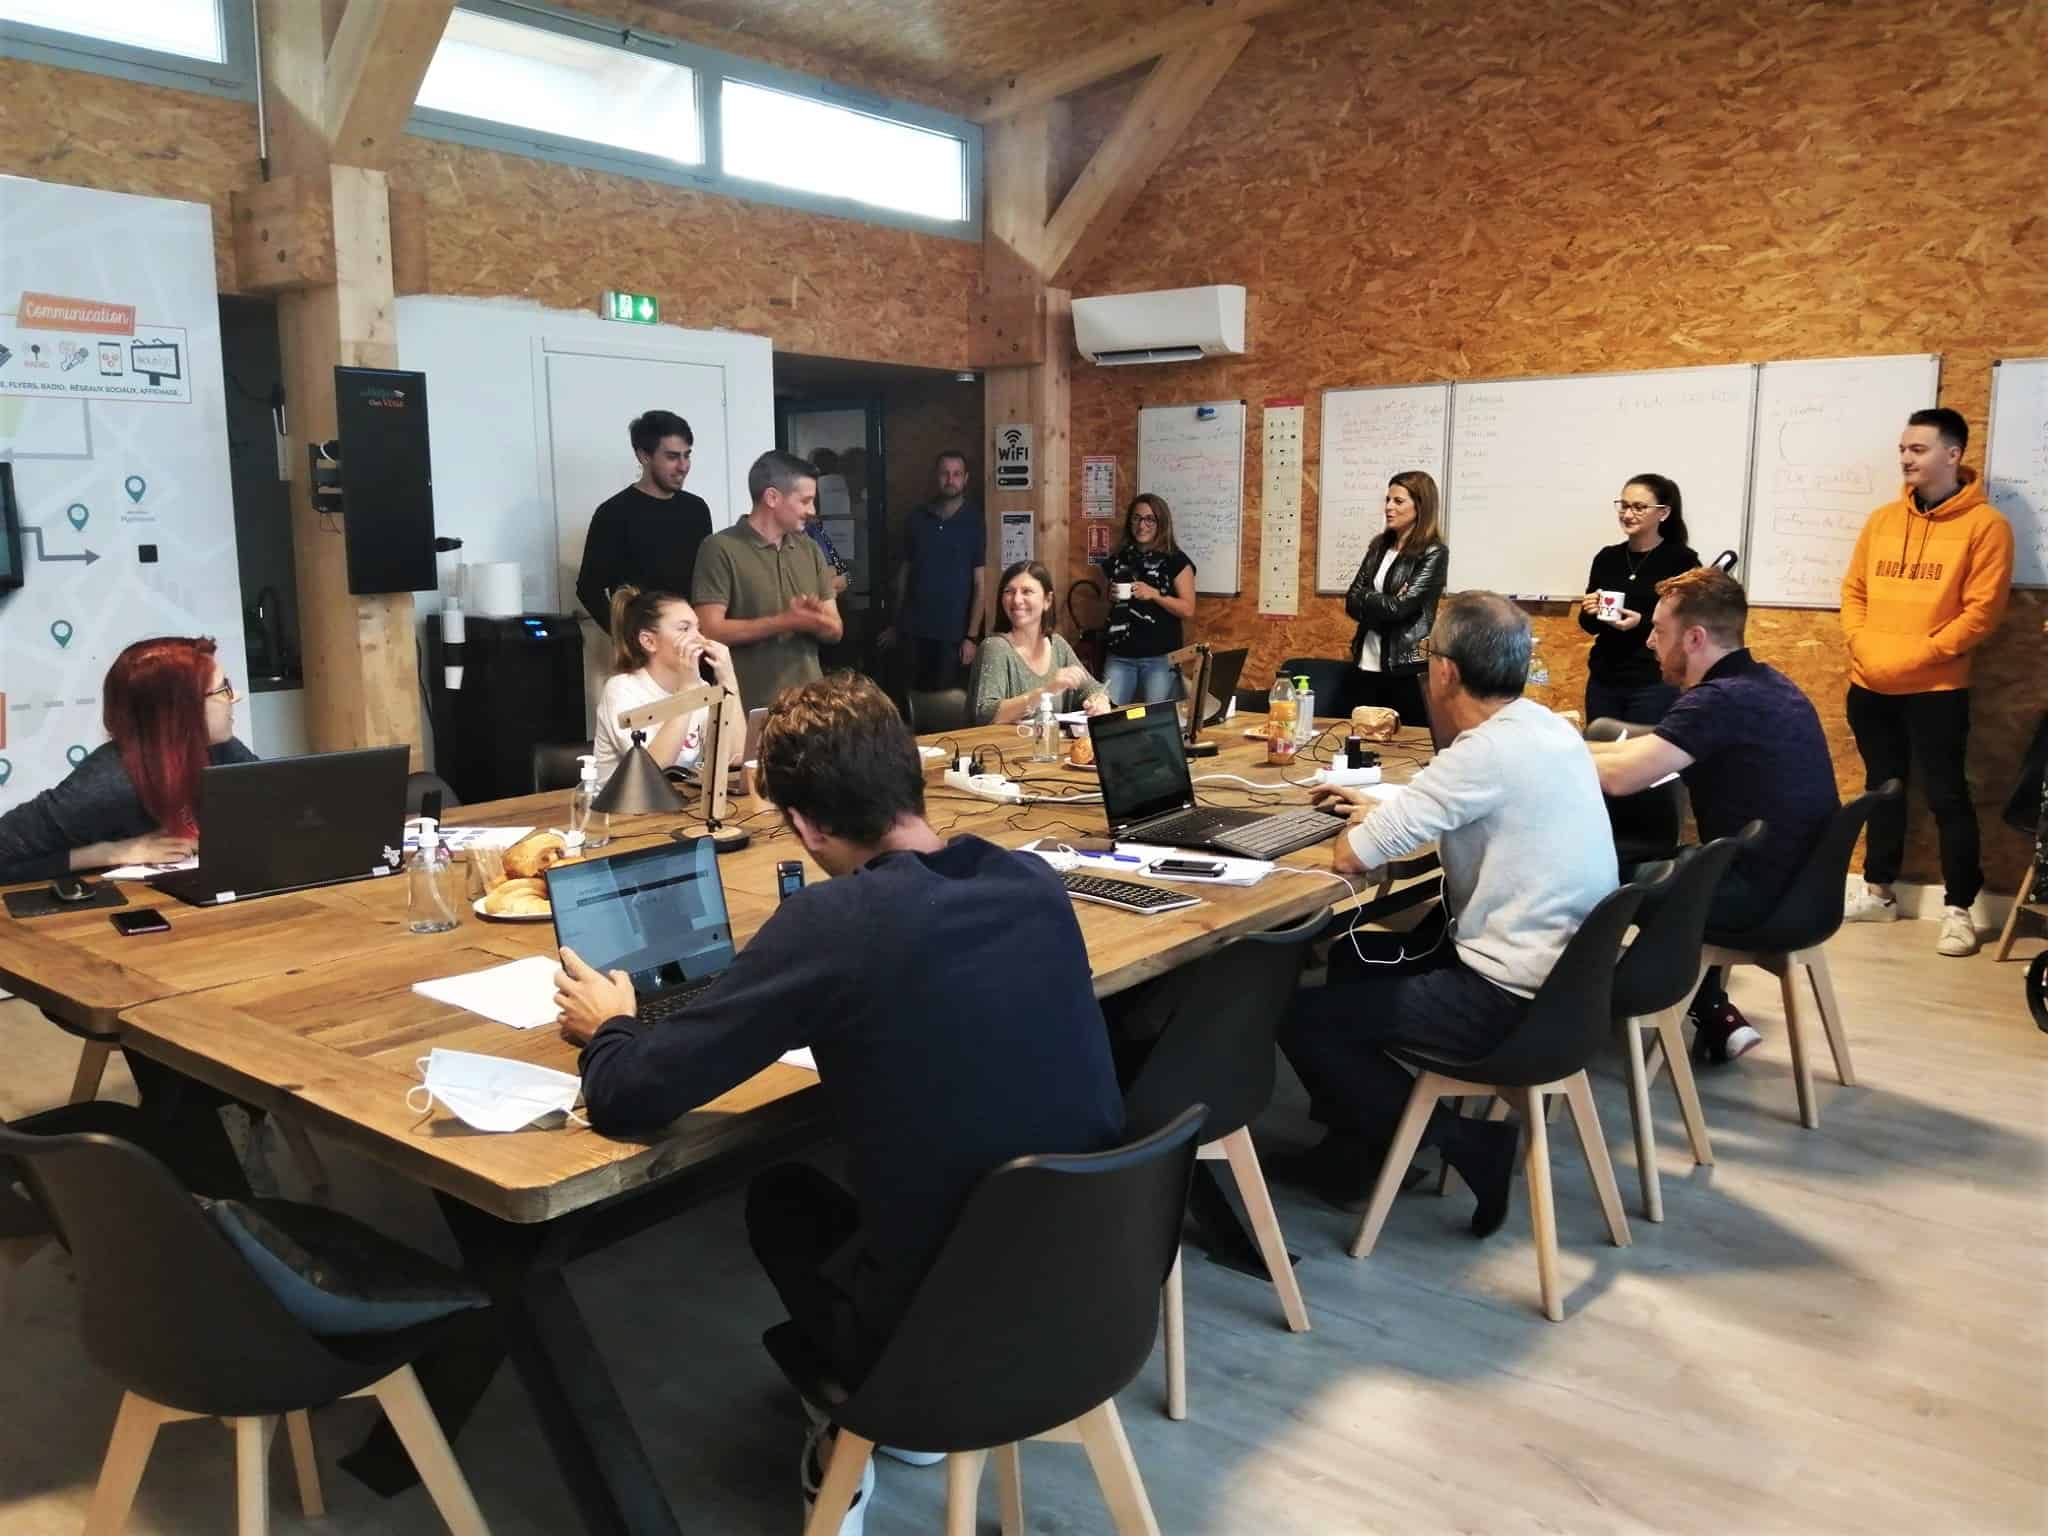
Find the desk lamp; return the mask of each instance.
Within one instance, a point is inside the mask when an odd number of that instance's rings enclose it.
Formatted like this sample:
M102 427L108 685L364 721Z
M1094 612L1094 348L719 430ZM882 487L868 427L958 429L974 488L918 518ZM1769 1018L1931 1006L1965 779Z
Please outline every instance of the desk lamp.
M675 813L682 806L678 793L644 745L645 734L665 722L700 709L708 710L699 761L706 829L718 854L732 852L749 845L750 834L726 821L732 813L728 790L730 768L722 745L728 730L743 728L738 718L738 695L713 682L680 691L659 702L619 713L618 726L631 733L633 744L594 803L594 809L628 814ZM704 765L712 765L707 776Z

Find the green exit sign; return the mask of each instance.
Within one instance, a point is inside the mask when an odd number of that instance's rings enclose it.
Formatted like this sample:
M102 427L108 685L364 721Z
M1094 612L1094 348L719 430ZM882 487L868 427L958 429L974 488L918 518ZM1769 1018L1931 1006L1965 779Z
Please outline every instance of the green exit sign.
M641 324L655 324L659 322L659 303L652 295L637 294L620 291L606 291L603 295L600 312L605 318L617 321Z

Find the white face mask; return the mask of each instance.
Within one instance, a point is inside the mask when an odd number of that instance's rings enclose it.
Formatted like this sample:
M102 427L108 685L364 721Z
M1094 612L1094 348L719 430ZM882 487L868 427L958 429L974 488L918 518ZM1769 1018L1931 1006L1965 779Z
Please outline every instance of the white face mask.
M584 1124L572 1111L582 1089L579 1077L514 1059L437 1048L417 1063L425 1081L407 1092L407 1105L416 1113L425 1114L438 1101L466 1124L481 1131L505 1132L519 1130L547 1115L562 1112Z

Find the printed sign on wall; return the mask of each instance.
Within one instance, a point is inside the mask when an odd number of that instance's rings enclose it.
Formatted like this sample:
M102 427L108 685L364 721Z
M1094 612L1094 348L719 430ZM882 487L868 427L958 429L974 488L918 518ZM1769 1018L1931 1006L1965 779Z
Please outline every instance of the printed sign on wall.
M994 445L995 489L1003 491L1027 491L1033 487L1033 429L1030 423L1011 423L996 428Z

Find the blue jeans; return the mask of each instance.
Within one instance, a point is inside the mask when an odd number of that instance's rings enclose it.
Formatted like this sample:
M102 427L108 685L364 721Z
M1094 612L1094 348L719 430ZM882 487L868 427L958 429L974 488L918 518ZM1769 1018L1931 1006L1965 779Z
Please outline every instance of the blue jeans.
M1133 703L1158 703L1177 699L1182 689L1178 671L1165 655L1148 657L1109 656L1106 664L1105 687L1113 706L1120 708Z

